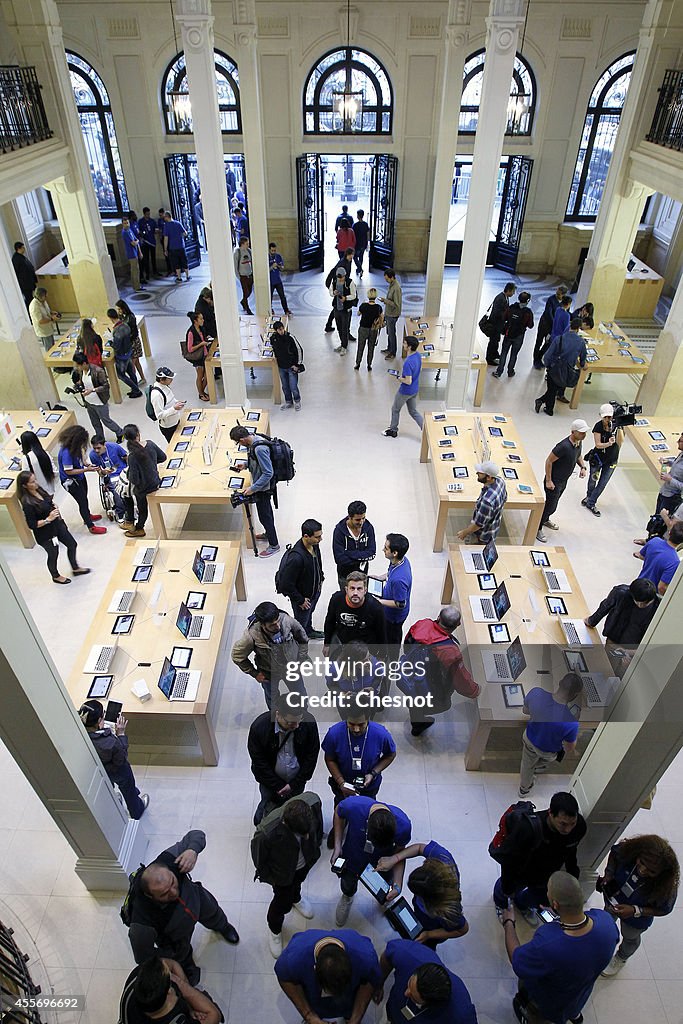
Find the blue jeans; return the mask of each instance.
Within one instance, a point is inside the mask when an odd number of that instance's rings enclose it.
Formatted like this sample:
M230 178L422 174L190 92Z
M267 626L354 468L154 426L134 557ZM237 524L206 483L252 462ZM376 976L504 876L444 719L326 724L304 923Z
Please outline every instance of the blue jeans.
M609 482L616 467L616 463L609 465L603 465L598 458L590 461L590 472L588 476L587 486L586 503L589 508L594 508L599 498Z
M300 402L300 395L298 387L298 374L293 370L286 368L279 368L279 373L286 404L291 405L293 401Z
M548 899L546 887L542 886L528 886L522 885L510 894L516 907L520 910L535 909L542 905L547 905ZM507 895L503 891L500 877L495 884L493 892L494 903L500 909L505 909L507 905Z
M137 380L131 357L125 359L116 359L115 362L117 375L122 381L128 385L133 392L139 392Z
M385 314L385 322L387 330L387 343L388 353L395 356L397 352L396 324L399 317L389 316Z
M392 407L391 416L390 429L394 431L398 429L399 418L403 406L406 405L410 416L411 416L422 430L423 418L417 409L417 395L407 395L397 391Z
M311 603L309 610L303 609L295 603L294 599L290 598L293 616L308 635L312 625L312 617L320 595L320 591L310 599Z
M272 710L273 698L277 699L279 692L279 686L276 680L266 680L260 683L262 687L266 703L268 710ZM301 695L306 695L307 691L302 680L291 682L283 680L289 692L295 692Z

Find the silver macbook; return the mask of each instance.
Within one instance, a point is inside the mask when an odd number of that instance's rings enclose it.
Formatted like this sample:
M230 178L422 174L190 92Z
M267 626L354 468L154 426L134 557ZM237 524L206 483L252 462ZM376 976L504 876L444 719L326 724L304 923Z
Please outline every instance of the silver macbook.
M571 646L589 646L595 644L588 629L582 619L568 619L560 618L560 624L564 632L567 643Z
M153 564L160 542L158 539L156 545L150 546L138 547L135 553L133 561L133 565L149 565Z
M597 673L583 674L580 677L583 684L583 691L585 698L586 705L591 708L599 708L608 706L614 694L619 677L606 677L603 673Z
M171 664L170 658L165 657L158 683L159 690L171 701L186 701L195 702L201 678L201 671L194 671L180 670Z
M481 551L469 551L462 547L460 549L461 556L463 561L465 572L470 573L477 573L490 572L498 557L494 541L490 541Z
M218 584L223 583L225 567L224 563L218 563L202 558L198 550L194 555L192 570L196 576L200 583L207 584L213 583Z
M547 589L552 593L564 593L571 594L572 590L564 570L551 568L542 568L542 572L545 580Z
M519 635L510 645L506 651L482 651L481 656L486 680L490 682L511 683L516 681L526 667L526 662Z
M176 623L178 628L185 638L189 640L210 638L214 617L213 615L193 615L187 606L181 602Z
M135 597L136 591L132 590L117 590L114 594L111 602L108 608L108 612L118 614L128 612L132 606Z
M103 645L101 644L93 645L86 661L83 671L89 674L99 674L107 672L112 664L118 643L118 636L112 644Z
M490 596L469 596L473 619L477 622L494 622L502 619L511 606L504 581Z

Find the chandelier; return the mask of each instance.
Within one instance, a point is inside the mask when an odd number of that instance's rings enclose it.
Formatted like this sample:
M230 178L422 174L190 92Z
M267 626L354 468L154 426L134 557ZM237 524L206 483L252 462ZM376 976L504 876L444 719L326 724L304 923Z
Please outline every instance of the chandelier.
M342 133L349 133L362 128L363 92L352 88L352 58L350 42L350 0L347 0L346 6L347 16L347 28L345 74L345 85L343 90L333 90L332 95L333 107L337 117L337 130Z

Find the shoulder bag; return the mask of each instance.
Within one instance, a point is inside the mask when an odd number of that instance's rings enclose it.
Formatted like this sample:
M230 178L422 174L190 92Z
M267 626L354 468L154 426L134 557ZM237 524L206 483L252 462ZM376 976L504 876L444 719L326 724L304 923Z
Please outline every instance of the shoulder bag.
M490 338L493 332L489 315L491 311L493 303L492 302L485 313L480 320L478 324L479 328L486 337Z
M574 366L570 365L562 355L562 343L565 335L560 337L557 354L553 362L548 369L548 376L551 382L557 387L562 388L573 388L577 385L579 378L579 370Z

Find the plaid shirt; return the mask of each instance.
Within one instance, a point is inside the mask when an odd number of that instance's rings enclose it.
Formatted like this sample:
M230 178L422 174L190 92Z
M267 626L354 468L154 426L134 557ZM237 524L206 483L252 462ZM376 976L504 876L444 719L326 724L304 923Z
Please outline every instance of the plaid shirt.
M500 528L503 509L507 496L506 487L503 478L496 478L493 483L484 486L479 497L476 502L472 519L479 528L479 540L485 543L496 538Z

